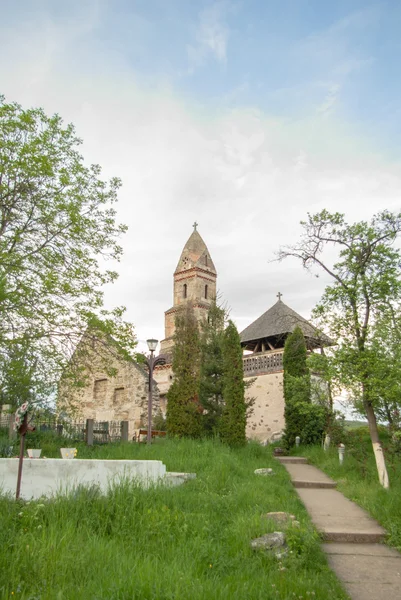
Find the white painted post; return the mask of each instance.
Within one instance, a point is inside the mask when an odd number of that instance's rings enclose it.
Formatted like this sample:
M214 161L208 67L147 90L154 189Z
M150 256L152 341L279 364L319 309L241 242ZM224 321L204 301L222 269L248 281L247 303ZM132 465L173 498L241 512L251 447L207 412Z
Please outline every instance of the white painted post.
M296 436L295 441L296 447L299 447L300 443L300 436Z
M330 446L331 438L329 434L326 434L324 441L324 451L326 451L328 450Z
M344 444L340 444L338 448L339 460L341 466L343 463L345 451L345 446Z

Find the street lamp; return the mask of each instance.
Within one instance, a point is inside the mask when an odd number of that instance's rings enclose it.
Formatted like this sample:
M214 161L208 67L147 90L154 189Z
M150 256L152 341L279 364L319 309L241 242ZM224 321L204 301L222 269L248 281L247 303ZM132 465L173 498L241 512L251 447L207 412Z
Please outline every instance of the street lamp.
M148 418L147 439L147 443L151 445L152 429L152 412L153 390L153 371L155 366L167 363L166 362L166 355L160 355L156 357L153 354L156 349L158 344L158 340L154 339L148 339L147 342L148 348L150 352L150 357L147 358L147 362L149 370L148 402Z

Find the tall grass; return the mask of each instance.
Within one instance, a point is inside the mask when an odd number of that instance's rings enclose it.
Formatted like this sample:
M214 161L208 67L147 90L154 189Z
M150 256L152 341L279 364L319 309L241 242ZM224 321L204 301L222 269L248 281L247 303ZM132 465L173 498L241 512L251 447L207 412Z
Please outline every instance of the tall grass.
M338 482L338 489L370 513L388 532L387 543L401 551L401 455L392 451L388 434L382 429L381 434L381 439L384 449L390 482L390 489L385 491L379 483L376 465L369 433L365 426L348 432L344 440L346 448L343 466L339 464L338 450L332 447L327 453L320 447L306 447L297 449L297 454L307 456L310 462L320 468Z
M208 599L290 599L304 597L339 600L347 597L334 575L328 568L316 533L283 468L273 459L270 451L254 443L235 452L215 441L159 440L150 447L140 444L120 444L78 449L79 456L98 458L150 458L162 460L170 471L196 472L197 478L179 487L169 488L160 486L144 490L129 481L111 488L104 497L94 488L80 488L73 494L52 500L17 502L5 497L0 498L0 597L43 600ZM260 516L266 512L279 510L294 513L301 525L288 531L289 555L280 561L263 551L254 552L250 547L250 540L278 527ZM254 476L255 468L273 467L275 474L268 477Z

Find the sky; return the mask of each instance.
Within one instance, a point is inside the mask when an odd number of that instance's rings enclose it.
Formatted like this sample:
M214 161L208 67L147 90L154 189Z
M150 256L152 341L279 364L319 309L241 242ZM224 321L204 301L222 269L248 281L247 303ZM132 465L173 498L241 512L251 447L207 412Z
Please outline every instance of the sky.
M105 306L126 305L126 318L134 323L140 349L148 337L164 338L164 311L172 306L173 273L195 220L218 270L218 289L240 331L263 313L283 294L283 301L308 319L327 282L304 271L296 261L272 262L279 247L295 243L301 234L300 220L324 208L345 213L348 221L367 219L382 209L400 210L401 186L401 3L397 0L374 2L354 0L216 0L53 0L1 0L0 43L0 93L26 107L42 106L48 114L59 113L67 123L72 122L83 141L81 151L87 162L101 164L103 178L120 177L123 183L117 207L119 221L130 227L121 241L125 254L117 267L119 280L105 290Z

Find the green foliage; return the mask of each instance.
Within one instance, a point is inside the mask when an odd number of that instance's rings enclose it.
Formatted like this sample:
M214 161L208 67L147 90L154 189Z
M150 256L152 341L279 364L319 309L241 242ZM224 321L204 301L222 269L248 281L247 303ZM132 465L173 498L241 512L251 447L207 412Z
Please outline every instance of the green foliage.
M310 375L305 375L297 377L284 373L284 395L286 404L294 404L300 402L304 402L306 403L310 401Z
M303 223L304 233L300 244L280 250L279 257L294 256L301 260L304 267L309 268L316 266L332 279L332 284L327 286L320 302L315 309L314 316L338 344L331 352L331 371L338 387L346 388L352 401L363 410L369 421L372 443L378 442L377 411L382 409L390 415L400 398L399 384L400 362L399 342L401 338L398 315L401 302L400 249L395 243L401 231L401 215L383 211L372 218L370 222L362 221L350 225L345 220L344 215L324 210L314 215L308 215L308 220ZM381 454L376 454L379 477L385 486L385 467L381 460ZM333 263L332 254L325 258L324 251L330 246L338 253ZM390 335L391 327L394 327L395 338Z
M172 367L174 374L174 380L167 394L167 405L166 424L168 435L180 437L186 436L191 437L198 437L202 434L201 409L198 398L199 386L200 350L199 330L194 311L189 303L176 317Z
M204 411L202 417L204 431L206 435L217 434L218 432L224 404L223 395L223 377L224 371L223 348L224 330L226 315L225 310L217 305L214 300L209 310L207 320L202 324L201 331L201 344L200 379L199 400Z
M283 440L283 444L288 449L295 445L295 440L296 436L300 436L302 445L307 445L321 443L323 435L326 430L327 420L327 408L321 405L301 401L286 403L285 408L285 419L286 425Z
M25 110L16 103L8 103L0 96L0 373L11 375L17 366L13 352L17 346L25 350L24 364L34 368L30 388L35 397L40 394L42 385L51 386L68 367L73 375L74 361L69 362L69 358L88 325L96 321L96 327L116 340L130 352L135 343L131 326L122 321L123 309L118 307L110 313L103 308L103 286L114 281L118 273L104 268L104 258L119 260L122 250L116 241L127 228L116 222L115 204L120 181L114 178L107 182L100 179L99 165L86 166L78 150L80 143L72 125L64 126L59 115L48 117L41 108ZM74 375L79 376L78 367ZM10 376L7 384L10 390Z
M307 363L307 348L302 330L297 326L291 334L287 338L285 343L283 357L284 379L284 395L286 403L305 402L309 402L311 393L310 382L310 372Z
M302 330L297 326L287 338L285 344L283 358L284 374L285 428L283 440L283 445L288 449L295 445L295 436L300 436L304 444L314 443L321 438L326 424L327 412L324 407L310 403L311 389L311 382L310 373L307 363L307 348Z
M283 363L284 373L296 377L301 377L309 375L309 370L307 366L307 350L304 336L300 327L296 326L294 330L287 338L285 344L283 358Z
M166 420L163 415L160 409L159 410L156 414L153 420L153 429L157 431L166 431Z
M245 445L246 441L245 431L246 427L246 414L247 408L245 400L245 387L243 377L243 366L242 351L239 334L233 322L229 321L228 325L224 333L223 344L223 366L224 370L223 383L223 397L225 403L221 420L220 434L223 441L231 446L241 446Z

